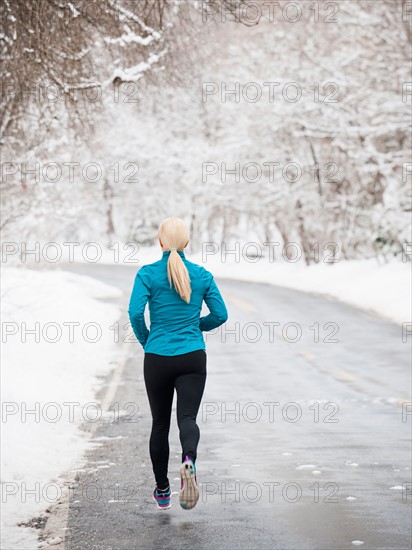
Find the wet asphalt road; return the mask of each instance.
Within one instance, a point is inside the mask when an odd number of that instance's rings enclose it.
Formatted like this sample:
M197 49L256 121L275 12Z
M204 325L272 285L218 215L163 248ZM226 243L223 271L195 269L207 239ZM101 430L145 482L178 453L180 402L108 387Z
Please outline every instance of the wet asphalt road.
M197 461L200 501L192 511L181 510L178 499L180 449L174 400L170 440L169 477L173 488L172 509L158 512L151 496L154 484L148 449L151 420L143 379L143 353L138 343L125 344L126 362L112 400L115 405L93 434L95 448L87 453L87 467L73 474L65 547L69 550L196 549L279 549L286 550L407 549L411 547L411 416L401 416L406 403L411 401L410 343L402 343L401 327L361 311L325 298L269 285L217 280L230 312L226 326L207 338L208 376L198 422L201 432ZM72 269L120 287L123 291L124 322L135 270L117 266L78 266ZM115 413L117 408L130 416Z

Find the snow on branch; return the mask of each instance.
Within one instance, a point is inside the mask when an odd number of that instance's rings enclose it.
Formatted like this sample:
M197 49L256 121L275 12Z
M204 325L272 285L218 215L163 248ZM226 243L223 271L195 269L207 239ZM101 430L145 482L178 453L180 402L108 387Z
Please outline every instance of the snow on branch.
M148 26L135 14L121 5L117 0L108 0L109 5L113 8L118 10L120 20L124 20L128 19L137 23L144 31L153 36L156 41L161 37L160 33L156 31L152 28Z
M143 61L132 67L123 69L119 68L115 70L110 78L103 85L107 85L119 80L123 82L129 82L133 81L135 82L141 79L148 70L162 58L166 55L168 49L165 49L160 52L156 54L152 52L149 57L147 61Z
M144 38L130 30L130 28L127 28L127 32L119 37L115 38L105 37L104 40L107 44L125 46L130 43L134 43L138 44L142 46L147 46L154 41L160 39L160 33L150 34Z

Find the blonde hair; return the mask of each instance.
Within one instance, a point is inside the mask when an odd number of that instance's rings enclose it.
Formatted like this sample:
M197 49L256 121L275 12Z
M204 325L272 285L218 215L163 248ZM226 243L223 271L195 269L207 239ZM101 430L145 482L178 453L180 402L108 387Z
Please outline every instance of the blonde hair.
M183 250L189 240L189 231L185 223L181 218L175 217L168 217L160 224L158 232L158 236L162 243L166 251L172 249L169 256L167 264L167 272L170 288L173 285L178 294L186 303L190 303L191 292L190 277L187 269L181 257L176 251Z

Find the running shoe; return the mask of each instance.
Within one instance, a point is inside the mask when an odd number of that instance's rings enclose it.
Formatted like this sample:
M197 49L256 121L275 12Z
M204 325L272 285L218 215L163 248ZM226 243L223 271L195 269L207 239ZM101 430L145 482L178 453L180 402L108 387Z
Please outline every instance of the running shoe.
M181 482L181 489L179 499L181 507L186 510L191 509L197 504L199 497L199 491L197 486L196 473L196 467L192 460L186 454L185 459L180 468Z
M169 487L167 492L159 492L157 488L158 487L156 487L153 492L153 498L157 505L157 508L163 510L167 509L171 507L171 492L170 487Z

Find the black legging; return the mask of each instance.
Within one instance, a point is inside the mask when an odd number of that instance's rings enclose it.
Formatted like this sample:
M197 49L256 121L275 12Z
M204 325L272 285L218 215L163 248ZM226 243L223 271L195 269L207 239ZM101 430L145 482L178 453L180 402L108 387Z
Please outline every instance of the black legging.
M206 371L207 355L203 349L187 353L173 356L166 356L150 353L146 353L144 357L144 378L153 420L149 447L152 464L157 485L161 490L169 485L168 475L169 445L168 440L174 391L176 387L177 397L177 418L182 449L182 462L187 454L194 462L197 457L197 448L200 436L200 432L196 420L206 381Z

